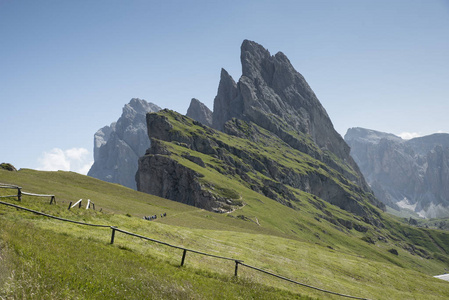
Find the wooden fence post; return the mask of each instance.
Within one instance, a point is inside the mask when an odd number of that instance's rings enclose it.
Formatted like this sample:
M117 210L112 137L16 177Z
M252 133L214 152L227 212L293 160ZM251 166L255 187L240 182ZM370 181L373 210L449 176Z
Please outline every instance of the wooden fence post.
M110 244L113 244L114 242L116 227L112 226L111 226L112 232L111 240Z
M182 257L181 266L185 265L184 264L185 258L187 250L185 249L184 248Z
M78 205L80 209L81 205L82 199L80 199L71 206L70 207L69 209L75 207L77 205Z
M56 205L56 200L54 195L52 196L51 197L50 204L54 203L53 202L53 200Z
M18 201L21 201L22 194L21 189L20 187L17 187L18 192L17 193Z
M235 277L237 277L238 273L238 267L239 261L237 260L235 260Z
M68 210L70 210L72 203L71 201L69 204Z

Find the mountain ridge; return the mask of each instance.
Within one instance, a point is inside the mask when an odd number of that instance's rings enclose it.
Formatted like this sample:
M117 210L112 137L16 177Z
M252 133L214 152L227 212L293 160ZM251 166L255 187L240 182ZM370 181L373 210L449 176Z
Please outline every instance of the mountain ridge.
M351 147L351 153L379 199L391 207L397 210L408 207L421 216L432 218L449 216L449 190L444 183L449 182L449 134L440 133L408 140L404 140L394 135L361 128L350 128L345 136L346 140Z
M94 136L94 162L87 175L99 179L114 183L118 183L136 190L136 184L134 178L135 173L137 170L137 161L140 156L144 154L147 148L150 147L150 142L147 136L147 128L145 124L145 113L161 110L161 108L154 104L138 98L132 98L129 103L124 106L120 118L109 126L105 126L97 131Z
M138 190L210 210L221 212L231 211L241 203L236 197L227 197L226 193L236 195L236 191L216 192L220 182L213 179L219 174L231 177L257 192L294 209L298 209L297 202L307 193L312 198L307 201L315 202L321 199L362 217L367 223L382 226L379 215L375 208L385 209L384 205L375 198L357 166L349 154L349 147L335 130L326 112L305 80L293 67L286 56L280 52L273 56L259 44L245 40L242 44L241 55L243 74L237 84L223 68L214 106L212 126L216 131L205 125L169 110L147 114L148 135L151 140L151 146L143 157L139 158L139 168L136 177ZM217 175L205 176L204 169L212 171ZM191 166L192 162L201 168Z

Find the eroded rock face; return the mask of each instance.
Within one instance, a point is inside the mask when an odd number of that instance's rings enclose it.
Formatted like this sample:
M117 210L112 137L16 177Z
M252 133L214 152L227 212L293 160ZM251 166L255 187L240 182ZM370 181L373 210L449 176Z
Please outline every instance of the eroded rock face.
M144 192L193 206L211 211L220 212L227 211L221 207L226 203L227 199L213 194L202 184L198 180L202 175L184 166L168 156L170 154L165 147L162 146L158 140L154 139L152 143L152 147L148 149L147 154L139 159L139 169L135 176L138 190ZM190 159L195 160L197 164L202 162L200 158L190 156Z
M378 198L386 204L395 209L410 208L424 217L445 217L449 216L449 162L449 134L435 134L409 140L404 140L394 135L361 128L350 128L344 138L351 147L351 154L359 165L362 172Z
M293 208L297 199L289 188L299 189L365 218L369 222L374 222L374 212L367 203L383 209L385 205L376 199L357 166L349 154L349 147L335 130L326 112L302 76L296 72L285 55L280 52L273 56L261 46L251 41L243 41L241 57L243 74L237 84L223 68L212 115L212 127L226 134L252 141L245 147L238 147L233 144L232 137L224 137L217 131L201 123L167 110L147 115L147 126L152 145L144 157L139 160L139 169L136 175L138 189L152 194L204 208L214 210L223 208L222 203L229 199L220 199L207 187L201 185L200 173L189 171L180 161L180 156L202 167L212 168L223 175L232 176L248 184L251 189L285 205ZM267 154L265 147L271 147L274 143L280 146L277 151L296 152L297 158L291 160L290 165L276 161L271 154ZM167 143L183 147L188 151L193 151L202 154L197 157L192 154L169 154ZM203 155L207 155L220 166L212 164L208 165L198 158ZM192 199L184 195L184 191L199 198ZM259 174L263 179L250 178L254 174ZM159 174L163 174L162 178L155 179ZM186 186L187 181L191 183L190 187ZM309 157L313 158L306 162Z
M97 131L94 136L94 163L88 173L88 176L94 177L109 182L118 183L131 188L136 189L136 184L134 179L138 164L138 158L143 155L150 144L148 137L145 115L149 112L155 112L161 110L158 106L141 99L133 98L129 103L124 106L122 114L120 118L109 126L106 126Z
M369 188L364 180L357 166L349 154L350 149L343 139L335 130L327 113L302 75L295 70L286 56L281 51L272 56L265 48L254 42L245 40L241 47L241 60L243 73L237 84L226 71L222 69L220 83L214 104L213 121L213 128L223 131L227 121L234 118L252 122L272 132L294 148L306 153L322 161L343 173L354 180L365 190L369 192ZM356 176L342 168L340 164L347 165L356 172ZM341 164L328 157L325 152L329 152L340 160ZM311 137L314 142L313 146L305 141L307 137Z
M215 148L219 146L216 142L210 139L205 134L200 135L190 134L186 135L179 131L173 130L173 126L170 122L167 117L161 114L147 114L148 135L151 140L151 146L139 160L138 165L138 170L135 177L138 190L144 192L211 211L220 212L225 212L231 209L232 200L218 195L211 192L209 187L205 184L200 183L201 174L190 169L179 163L174 159L170 157L171 153L164 144L163 141L174 142L178 145L203 153L213 155L217 154ZM204 168L207 167L201 158L186 153L181 156ZM212 129L197 121L193 121L190 125L195 125L200 127L207 133L213 133ZM176 119L183 120L188 118L172 112ZM164 111L170 114L169 110Z
M147 114L147 120L149 135L152 141L151 146L139 161L139 167L136 177L138 190L213 211L222 212L231 210L236 199L230 199L213 192L218 189L202 179L201 173L202 167L246 183L249 188L269 198L294 209L299 200L290 188L298 189L318 197L341 208L360 216L368 223L379 225L371 210L364 202L369 197L351 181L318 161L302 157L305 155L298 152L287 162L279 162L264 148L276 145L280 156L284 151L291 152L292 148L272 133L263 129L255 124L236 119L226 122L224 130L233 134L230 136L219 132L189 118L168 110L163 110L158 113ZM201 167L194 171L179 162L180 156ZM206 163L200 157L205 155L216 164ZM175 154L170 151L170 145L176 145ZM259 179L251 178L255 174L260 174Z
M194 98L191 101L189 108L188 108L186 116L187 116L197 121L198 121L207 126L212 126L212 111L204 104L198 100Z

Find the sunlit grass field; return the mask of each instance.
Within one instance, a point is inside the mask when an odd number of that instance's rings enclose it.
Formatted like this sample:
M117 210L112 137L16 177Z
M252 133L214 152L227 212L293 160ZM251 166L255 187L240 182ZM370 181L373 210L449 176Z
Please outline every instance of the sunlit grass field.
M371 299L449 299L449 283L431 277L443 273L446 266L445 255L425 259L397 247L398 256L387 251L393 247L389 242L371 244L362 239L366 235L354 230L342 230L323 220L314 218L315 208L305 201L299 212L250 191L238 189L246 205L230 214L216 214L70 172L42 172L30 170L11 172L0 170L0 182L19 185L27 192L56 195L56 205L49 205L50 198L26 196L20 202L15 198L1 198L0 200L61 217L89 223L113 226L174 245L212 254L241 260L248 264L309 285L336 292ZM272 299L344 299L340 297L293 284L241 266L238 271L238 278L234 277L234 262L203 256L188 251L184 266L179 267L183 251L116 232L114 245L110 244L112 229L90 227L56 220L0 205L0 296L7 299ZM432 247L424 237L430 234L439 246L449 247L441 232L429 231L425 235L392 219L381 233L387 236L387 230L399 232L411 239L416 235L416 241L431 253ZM82 208L68 209L69 203L84 199ZM345 218L347 213L329 205L328 210ZM86 199L92 199L97 210L85 209ZM156 214L159 218L154 221L146 221L142 217ZM232 182L222 181L224 186L236 189ZM0 189L1 196L15 191Z

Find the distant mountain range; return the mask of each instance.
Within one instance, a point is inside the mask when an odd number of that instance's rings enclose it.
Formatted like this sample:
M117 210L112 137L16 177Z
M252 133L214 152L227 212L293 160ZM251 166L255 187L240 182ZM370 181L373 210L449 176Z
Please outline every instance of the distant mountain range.
M137 162L139 157L145 154L146 149L150 148L150 141L148 137L145 117L148 112L155 112L160 110L161 108L154 104L138 98L133 98L123 108L122 116L115 122L98 130L94 136L94 163L89 171L87 175L93 177L109 182L117 183L136 190L136 183L134 177L137 170Z
M351 154L374 192L377 198L389 206L397 210L406 209L416 212L419 216L428 218L449 217L449 134L439 133L407 140L401 138L392 134L361 128L351 128L346 133L345 140L351 148Z
M245 39L241 47L242 76L237 83L223 68L213 111L196 99L192 99L186 116L206 126L236 137L247 139L252 143L266 142L267 134L280 145L279 151L289 152L291 148L311 158L309 162L298 160L312 168L279 169L279 163L267 158L260 160L250 151L234 154L232 159L206 147L230 147L215 141L208 131L201 137L184 137L173 135L175 125L168 119L145 114L159 111L160 107L140 99L132 99L123 109L123 113L119 120L97 131L94 137L94 164L87 175L208 209L222 211L226 200L218 195L207 192L199 185L193 190L184 183L180 185L181 175L173 170L170 178L160 179L162 174L172 167L166 164L153 165L143 161L153 155L169 152L161 141L187 144L189 149L205 154L218 156L225 161L227 170L232 169L238 174L262 171L267 178L263 183L254 184L253 188L287 205L293 198L287 191L292 187L301 189L349 211L363 215L366 207L360 203L367 202L382 209L387 205L396 210L409 209L424 217L438 217L449 216L449 167L449 134L438 134L406 141L395 135L361 128L349 128L344 140L335 130L327 113L302 75L295 70L288 59L282 52L272 55L259 44ZM187 156L191 160L206 166L195 157ZM243 159L240 166L235 166L235 159ZM173 192L177 187L185 187L183 191ZM200 201L200 195L209 195ZM139 157L142 165L138 170ZM250 181L245 175L241 179ZM152 146L149 140L156 141ZM189 197L181 195L191 193Z
M349 153L350 149L343 139L334 129L330 118L302 75L295 70L286 56L280 52L274 55L257 43L246 40L241 45L241 58L243 74L236 83L223 68L213 111L211 127L205 125L210 123L210 111L196 99L192 100L188 113L194 120L169 110L147 114L147 124L151 145L145 155L139 159L139 167L136 177L138 190L216 212L229 212L244 204L245 199L239 199L239 191L225 186L223 182L215 180L223 175L236 183L240 182L255 192L294 209L299 209L303 196L307 194L311 197L309 201L324 211L321 217L337 222L334 216L326 215L322 200L361 217L368 224L380 225L375 207L385 210L385 205L376 199Z

